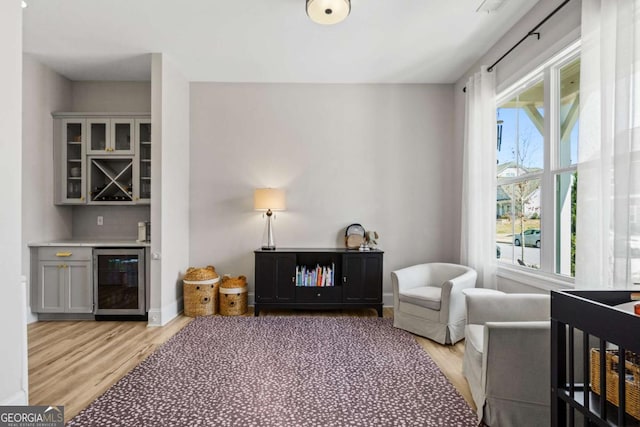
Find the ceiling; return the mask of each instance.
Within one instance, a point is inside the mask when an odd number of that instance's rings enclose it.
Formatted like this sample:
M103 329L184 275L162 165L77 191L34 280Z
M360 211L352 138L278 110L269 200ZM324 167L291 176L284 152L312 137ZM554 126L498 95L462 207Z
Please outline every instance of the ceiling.
M454 83L514 24L538 1L528 0L507 0L494 12L476 11L484 0L352 0L351 12L345 21L333 26L322 26L311 21L305 14L305 0L27 0L29 6L23 10L24 51L32 54L42 62L71 80L150 80L150 52L163 52L190 81L332 83ZM486 0L486 4L500 1Z

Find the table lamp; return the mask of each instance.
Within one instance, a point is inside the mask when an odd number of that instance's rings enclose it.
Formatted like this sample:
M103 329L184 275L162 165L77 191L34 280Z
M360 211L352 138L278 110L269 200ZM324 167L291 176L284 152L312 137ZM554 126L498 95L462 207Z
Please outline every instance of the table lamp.
M265 233L266 239L263 239L262 250L275 250L275 241L273 235L273 228L272 221L273 211L286 210L285 195L284 190L269 188L261 188L254 191L254 209L260 211L266 211L267 220Z

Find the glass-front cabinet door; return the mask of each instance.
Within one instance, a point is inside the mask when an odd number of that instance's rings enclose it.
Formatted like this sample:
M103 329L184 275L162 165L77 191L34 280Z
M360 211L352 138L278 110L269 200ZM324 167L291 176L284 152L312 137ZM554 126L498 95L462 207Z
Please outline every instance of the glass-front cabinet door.
M87 154L104 154L109 152L110 144L110 119L87 119Z
M62 121L62 141L63 145L62 154L62 174L63 176L61 194L64 203L84 203L85 199L86 181L85 148L84 144L85 134L85 120L81 119L66 119Z
M152 146L151 127L151 119L136 119L136 135L139 146L137 150L138 168L137 167L138 175L136 180L137 184L137 189L136 201L143 202L149 202L151 198L151 150Z
M134 119L87 119L88 137L87 154L134 154Z
M134 154L134 119L111 119L110 125L111 127L111 135L112 139L111 141L110 152L114 154Z

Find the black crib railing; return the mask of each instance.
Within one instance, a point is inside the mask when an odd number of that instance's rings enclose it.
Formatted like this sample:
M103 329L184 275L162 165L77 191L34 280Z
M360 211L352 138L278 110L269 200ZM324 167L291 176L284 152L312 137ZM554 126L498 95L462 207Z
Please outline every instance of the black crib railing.
M637 355L640 355L640 317L618 306L630 302L632 291L551 291L551 406L552 426L640 426L640 368Z

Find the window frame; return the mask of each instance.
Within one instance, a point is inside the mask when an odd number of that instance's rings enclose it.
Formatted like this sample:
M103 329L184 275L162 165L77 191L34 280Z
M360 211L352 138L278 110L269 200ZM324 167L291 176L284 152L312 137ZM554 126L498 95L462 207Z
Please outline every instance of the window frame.
M564 173L574 173L577 169L577 161L568 166L561 166L560 159L560 89L560 70L567 65L581 56L580 41L578 40L537 66L513 83L496 94L496 110L510 99L534 86L542 80L544 99L543 166L543 170L514 177L496 178L496 189L502 185L507 185L527 180L539 179L541 195L540 208L540 230L545 230L543 234L552 238L542 236L541 240L539 269L504 262L496 260L498 277L512 280L541 289L548 290L574 287L574 278L555 272L559 255L558 244L559 235L558 230L555 177Z

